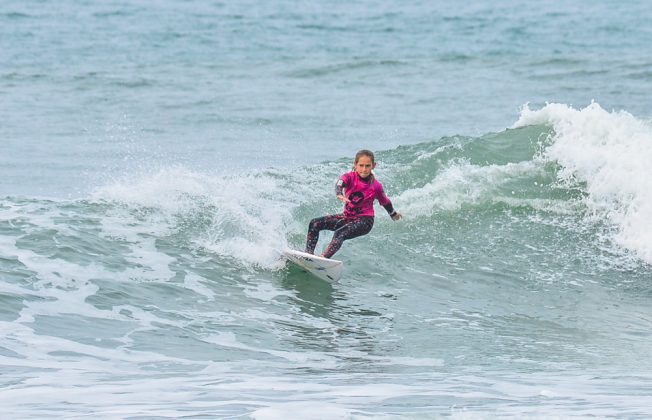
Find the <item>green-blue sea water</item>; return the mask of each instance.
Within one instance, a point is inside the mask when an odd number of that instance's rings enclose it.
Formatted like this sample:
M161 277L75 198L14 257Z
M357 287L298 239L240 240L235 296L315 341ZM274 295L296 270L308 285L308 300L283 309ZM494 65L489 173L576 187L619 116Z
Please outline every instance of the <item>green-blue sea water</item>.
M652 9L645 1L589 3L502 1L489 4L416 1L301 2L193 1L114 2L9 0L0 5L0 405L3 418L280 418L649 418L652 414L652 308L652 128L649 94L652 89ZM342 210L333 186L360 148L374 149L378 164L375 173L404 219L394 223L380 206L371 234L346 242L336 257L345 263L343 280L330 285L282 262L283 248L302 248L310 219Z

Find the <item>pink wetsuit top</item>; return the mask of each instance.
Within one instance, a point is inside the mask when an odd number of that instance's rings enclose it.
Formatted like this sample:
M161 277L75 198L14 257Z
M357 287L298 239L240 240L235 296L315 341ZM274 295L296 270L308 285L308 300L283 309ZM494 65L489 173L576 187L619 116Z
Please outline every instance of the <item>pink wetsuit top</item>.
M374 210L373 203L376 198L383 207L391 202L389 198L385 195L382 184L371 175L372 179L363 180L354 170L341 176L338 185L344 187L345 195L351 202L345 204L344 213L345 217L350 218L355 218L363 216L374 216Z

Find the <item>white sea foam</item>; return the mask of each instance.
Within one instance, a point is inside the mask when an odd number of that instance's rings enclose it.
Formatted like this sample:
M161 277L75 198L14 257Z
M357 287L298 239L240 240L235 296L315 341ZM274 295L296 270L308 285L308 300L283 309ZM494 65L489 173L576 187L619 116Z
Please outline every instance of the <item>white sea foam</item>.
M648 122L638 119L626 112L607 112L595 102L583 109L575 109L565 104L549 104L538 110L532 110L526 105L514 127L548 123L555 130L550 144L544 151L544 157L561 165L560 175L562 181L584 183L587 194L585 201L591 216L607 222L615 228L614 241L626 249L632 251L648 263L652 262L652 125Z
M264 347L254 347L241 342L237 339L236 335L231 332L221 332L206 336L202 339L206 342L229 348L237 349L267 354L292 362L296 367L301 366L316 368L318 366L321 368L337 368L337 359L334 357L325 353L314 351L295 352L295 351L276 350Z
M254 266L275 269L282 267L279 259L280 251L286 247L287 225L292 221L291 210L296 204L296 196L287 191L275 177L260 175L234 176L213 176L197 173L181 167L174 167L133 179L126 179L98 189L92 197L97 200L108 200L131 206L157 209L164 217L169 227L174 229L177 217L198 217L210 219L210 226L193 240L196 245L237 261L246 266Z
M184 286L189 289L211 301L215 301L215 292L208 287L205 283L206 279L203 278L192 273L187 273L184 278Z
M300 402L278 403L271 406L258 409L251 414L251 417L256 420L267 420L286 419L290 417L307 419L310 418L316 418L325 420L332 419L340 419L351 418L352 414L351 410L342 407L335 404L330 404L323 401L318 401L314 402Z
M138 205L144 207L153 207L162 209L172 213L181 213L191 209L192 201L185 199L189 196L205 196L209 194L211 184L210 179L205 176L198 174L181 167L173 167L150 174L143 175L135 178L129 177L97 189L93 194L93 198L113 201L130 205Z
M481 202L501 200L495 193L497 188L519 177L530 177L539 173L542 169L538 163L531 161L498 165L481 166L462 161L453 164L445 169L430 182L422 187L407 190L396 197L395 202L405 213L414 216L427 216L438 210L454 211L460 209L463 204L477 204Z
M278 289L271 284L267 282L263 282L258 284L246 287L243 291L248 297L265 301L270 301L274 299L279 296L294 296L290 291Z

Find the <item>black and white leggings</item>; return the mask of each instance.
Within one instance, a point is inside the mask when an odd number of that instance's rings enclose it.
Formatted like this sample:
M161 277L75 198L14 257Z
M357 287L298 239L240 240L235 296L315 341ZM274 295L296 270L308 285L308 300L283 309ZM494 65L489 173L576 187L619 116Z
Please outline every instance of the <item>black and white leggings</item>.
M347 218L342 214L335 215L329 215L314 219L310 221L307 237L306 248L305 252L313 254L319 238L319 232L323 230L335 231L332 240L324 252L323 256L330 259L340 248L344 240L350 239L364 235L370 232L374 223L374 217L370 216L362 216L355 218Z

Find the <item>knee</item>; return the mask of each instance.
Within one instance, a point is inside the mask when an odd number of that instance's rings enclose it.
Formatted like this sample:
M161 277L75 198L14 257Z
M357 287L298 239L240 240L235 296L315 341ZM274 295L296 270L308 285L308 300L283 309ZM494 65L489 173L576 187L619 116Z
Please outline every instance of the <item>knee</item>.
M335 241L342 242L347 239L349 235L345 232L341 230L339 230L334 232L332 240Z
M309 230L313 230L318 229L319 225L319 218L313 218L309 223Z

